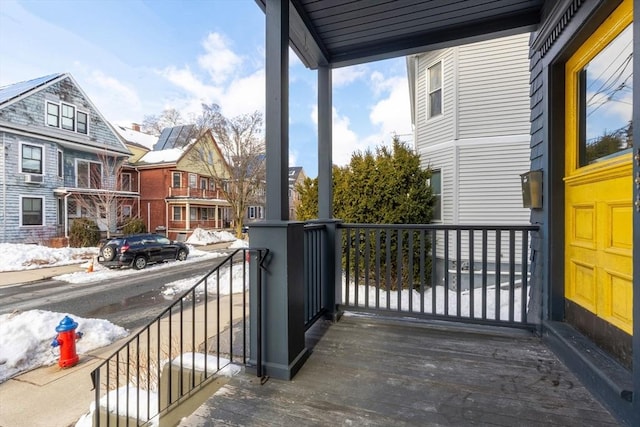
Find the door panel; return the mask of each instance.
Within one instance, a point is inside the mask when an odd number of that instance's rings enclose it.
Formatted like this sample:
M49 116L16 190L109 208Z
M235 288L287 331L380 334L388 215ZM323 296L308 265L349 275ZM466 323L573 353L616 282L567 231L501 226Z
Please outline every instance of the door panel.
M631 56L632 1L625 0L566 63L566 112L565 219L565 297L595 316L631 335L633 330L632 317L632 238L633 234L632 221L633 212L631 95L633 74Z

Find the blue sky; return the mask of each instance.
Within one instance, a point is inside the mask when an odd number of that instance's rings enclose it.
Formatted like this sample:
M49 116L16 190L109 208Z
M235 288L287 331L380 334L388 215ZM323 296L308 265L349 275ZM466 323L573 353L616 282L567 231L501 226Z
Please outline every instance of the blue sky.
M159 115L165 108L177 108L184 116L199 112L201 102L218 103L227 117L259 110L264 112L264 46L265 24L264 14L253 0L194 0L186 1L164 0L147 1L135 0L52 0L24 1L2 0L0 4L0 86L59 72L70 72L92 101L107 119L118 124L141 123L146 115ZM389 142L394 132L411 141L410 110L404 58L333 70L334 138L333 163L346 164L352 152ZM317 132L316 127L317 73L304 67L290 50L290 166L303 166L308 175L317 176Z

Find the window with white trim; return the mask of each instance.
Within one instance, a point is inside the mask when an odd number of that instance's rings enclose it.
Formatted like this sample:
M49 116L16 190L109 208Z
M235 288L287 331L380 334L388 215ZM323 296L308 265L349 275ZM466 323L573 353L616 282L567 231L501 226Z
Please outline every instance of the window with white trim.
M57 150L57 176L61 178L63 177L64 170L63 157L63 153L61 150Z
M197 175L195 174L189 174L189 178L188 176L189 182L189 187L192 188L197 188Z
M427 75L427 119L442 115L443 110L442 103L442 62L438 62L427 69Z
M44 170L43 159L44 147L40 145L36 145L23 143L21 145L21 172L25 173L42 175Z
M121 173L121 191L131 191L132 185L131 173Z
M88 135L89 115L87 112L79 111L74 105L66 103L59 103L48 101L46 103L46 116L45 121L48 126L62 129Z
M200 181L200 189L206 190L208 185L208 179L206 178L201 178Z
M102 187L102 164L98 162L87 161L78 159L76 162L76 186L79 188L92 188L97 189Z
M20 226L40 226L44 225L44 197L20 196Z
M128 218L131 217L132 210L132 206L130 205L123 205L122 208L122 215L124 218Z
M181 214L182 210L180 206L174 206L173 209L173 214L172 216L174 221L179 221L182 219L182 215Z
M61 128L66 130L75 131L75 107L71 105L66 104L62 103L61 106Z
M198 209L194 207L190 207L190 220L193 221L197 220L197 213Z
M179 172L173 172L172 175L172 187L175 188L180 188L181 186L181 175L183 175Z
M433 202L432 221L442 221L442 175L441 170L432 170L431 177L429 181L430 186L433 197Z

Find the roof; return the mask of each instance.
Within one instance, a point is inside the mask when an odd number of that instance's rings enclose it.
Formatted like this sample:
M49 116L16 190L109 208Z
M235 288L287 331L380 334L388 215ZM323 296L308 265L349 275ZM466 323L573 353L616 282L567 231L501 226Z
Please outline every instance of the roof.
M57 73L29 80L11 84L1 87L0 88L0 105L11 100L29 92L54 80L64 75L63 73Z
M149 151L138 160L137 164L146 163L150 164L165 163L176 163L180 159L184 152L181 148L169 148L171 149Z
M136 144L148 149L151 150L158 140L158 137L141 132L128 128L124 126L113 124L114 129L118 132L119 135L123 138L129 143Z
M164 128L157 142L153 147L153 150L162 150L172 148L187 146L195 136L195 125L182 125L169 128Z
M535 31L540 23L545 0L408 0L386 1L334 0L289 0L289 29L290 45L307 67L315 69L322 65L334 68L401 56L519 33ZM267 0L254 0L264 11Z
M295 182L298 178L303 169L302 167L289 167L289 180Z

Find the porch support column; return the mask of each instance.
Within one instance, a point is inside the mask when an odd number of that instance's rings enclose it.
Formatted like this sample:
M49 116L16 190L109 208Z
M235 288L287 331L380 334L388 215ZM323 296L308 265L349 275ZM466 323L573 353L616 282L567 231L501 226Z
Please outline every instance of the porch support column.
M640 426L640 267L640 221L640 184L636 180L640 179L640 127L636 125L633 129L633 170L634 182L633 199L636 204L632 207L633 213L632 225L633 229L633 270L632 274L633 292L633 306L632 310L633 322L633 328L632 345L633 357L632 361L633 389L632 413L636 415L631 424ZM640 38L640 7L634 1L633 16L633 70L633 103L632 118L634 124L640 123L640 74Z
M251 287L251 360L257 360L257 326L254 314L259 303L262 308L262 360L266 375L276 378L288 380L294 376L308 357L308 351L305 345L303 254L304 256L304 223L289 221L288 176L288 60L289 26L289 0L266 0L266 112L265 116L266 152L266 220L252 223L250 236L251 247L269 249L263 284L262 301L257 300L255 289ZM251 279L252 287L257 281Z
M333 218L332 178L332 71L328 66L319 66L318 71L318 218L318 222L325 225L325 240L321 248L323 252L321 256L322 263L320 267L322 272L321 278L322 298L326 311L325 317L334 321L338 319L336 295L336 283L339 279L340 271L336 272L335 252L336 248L336 236L338 221Z

